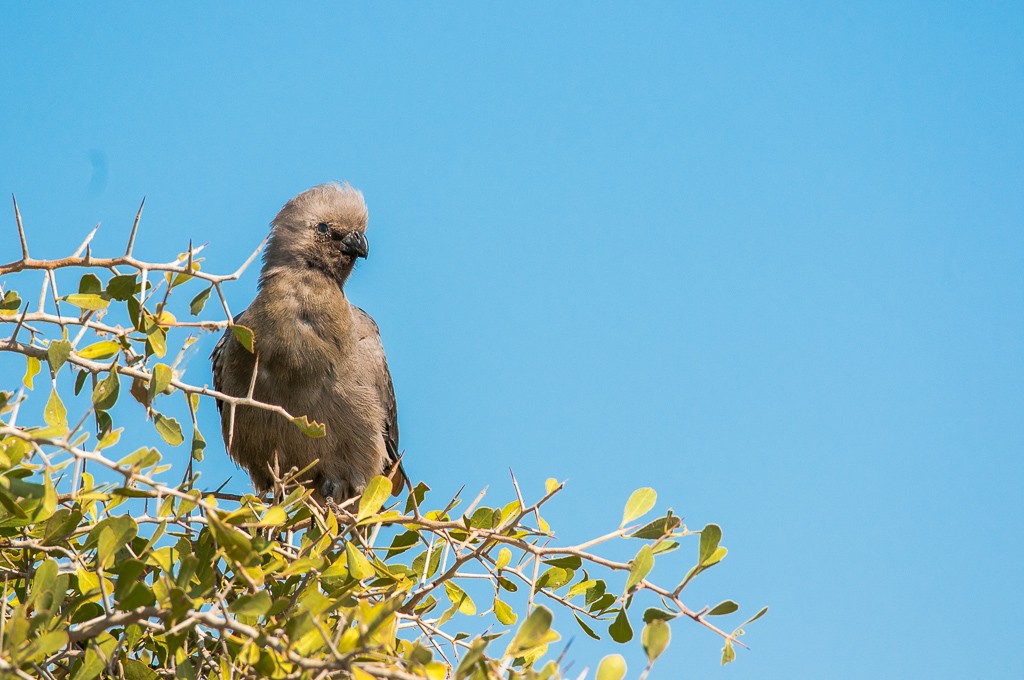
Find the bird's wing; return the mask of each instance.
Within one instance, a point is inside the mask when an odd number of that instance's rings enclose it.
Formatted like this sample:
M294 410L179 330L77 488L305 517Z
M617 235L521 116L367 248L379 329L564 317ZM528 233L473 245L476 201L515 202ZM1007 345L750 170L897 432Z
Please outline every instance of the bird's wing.
M214 390L223 391L223 370L225 358L225 350L228 340L234 334L228 327L215 346L211 354ZM233 323L238 323L244 312L244 311L233 317ZM216 405L220 414L223 409L223 402L216 400Z
M403 480L407 478L400 457L397 406L392 380L388 367L378 328L372 317L360 308L353 306L360 343L374 362L374 386L385 413L385 423L383 435L390 463L388 467L393 468L397 465L397 474L392 475L396 492L402 488Z

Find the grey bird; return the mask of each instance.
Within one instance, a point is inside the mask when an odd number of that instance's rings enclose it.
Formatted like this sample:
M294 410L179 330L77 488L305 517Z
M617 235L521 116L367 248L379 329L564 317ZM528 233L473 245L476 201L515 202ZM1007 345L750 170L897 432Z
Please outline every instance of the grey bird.
M230 405L218 401L224 439L229 455L248 472L258 492L271 490L276 470L302 469L318 460L302 480L322 500L330 498L338 503L359 494L376 474L391 474L394 494L400 491L405 479L398 448L397 406L392 382L376 322L365 312L349 302L343 289L357 259L368 257L367 227L368 213L362 194L347 184L330 183L314 187L289 200L272 222L256 299L233 321L254 331L255 353L249 352L228 328L212 352L214 388L230 396L245 397L252 383L254 400L281 406L294 416L303 416L326 425L326 436L312 439L280 414L249 406L237 406L232 418Z

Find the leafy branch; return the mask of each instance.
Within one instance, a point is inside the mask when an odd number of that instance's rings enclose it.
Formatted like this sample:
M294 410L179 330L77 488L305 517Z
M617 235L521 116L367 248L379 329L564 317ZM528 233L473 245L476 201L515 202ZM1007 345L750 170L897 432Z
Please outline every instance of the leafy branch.
M723 640L723 664L733 660L746 626L764 614L765 608L731 631L714 622L739 610L731 600L695 609L682 600L688 584L726 556L717 524L693 532L670 509L643 523L658 503L653 489L638 489L626 502L619 528L584 542L563 545L542 515L565 485L553 480L530 502L512 475L513 498L489 504L486 489L465 506L460 494L435 506L424 482L410 489L404 501L388 505L391 484L375 477L360 498L325 509L297 482L303 471L277 471L274 494L236 496L198 488L205 444L197 414L212 399L288 419L309 436L322 434L323 426L275 405L225 394L184 380L190 348L200 333L232 328L241 341L252 343L252 332L234 324L221 286L240 277L260 249L231 275L202 272L199 246L167 263L142 262L132 254L142 212L140 205L124 255L99 259L90 252L95 228L71 256L53 260L32 259L17 202L13 208L23 257L0 267L0 320L11 332L0 340L7 367L18 357L25 361L17 391L0 392L0 571L5 595L0 603L0 672L22 678L170 677L289 678L567 678L573 662L549 654L556 641L555 614L590 636L627 644L642 621L640 642L648 657L644 678L670 643L670 621L687 618ZM176 410L192 423L185 478L171 482L164 451L186 441ZM652 573L684 573L675 565L689 543L697 560L673 588L658 584ZM619 680L626 672L623 657L611 654L596 667L598 680ZM29 277L42 274L41 290L32 312L19 293ZM612 545L638 546L628 562L601 553ZM216 292L225 318L202 318L206 302ZM184 309L174 293L199 285ZM79 278L71 293L57 286L71 272ZM155 434L159 441L129 450L121 440L145 441ZM44 363L49 368L49 389L36 389ZM20 373L4 368L4 383L13 388ZM24 421L41 406L41 423ZM185 395L184 404L169 401L176 391Z

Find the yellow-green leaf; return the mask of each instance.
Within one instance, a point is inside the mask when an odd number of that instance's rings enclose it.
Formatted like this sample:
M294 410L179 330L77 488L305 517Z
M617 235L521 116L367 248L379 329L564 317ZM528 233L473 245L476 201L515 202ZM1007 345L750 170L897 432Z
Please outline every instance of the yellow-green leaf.
M509 605L496 597L494 600L493 607L495 615L498 621L504 625L514 625L518 618Z
M106 359L115 355L120 351L121 347L117 342L109 340L94 343L78 351L78 355L83 358L92 360L99 359Z
M62 429L62 433L67 430L68 425L67 420L67 411L55 389L51 393L44 410L44 420L49 426Z
M54 374L56 374L61 366L67 361L70 355L72 347L70 342L66 340L60 340L56 341L52 341L47 348L47 359Z
M719 526L715 524L707 524L701 532L699 551L699 564L707 566L717 550L722 536L722 532Z
M543 606L537 605L521 626L507 648L505 655L509 657L517 657L536 647L558 639L558 634L551 630L552 614L550 610Z
M604 657L599 664L597 671L595 680L622 680L625 676L627 669L626 663L623 657L618 654L612 654Z
M504 569L510 563L512 555L510 550L506 547L501 547L496 563L497 570Z
M103 435L97 444L96 449L98 451L118 443L121 433L124 428L117 428L116 430L112 430Z
M326 426L322 423L310 420L305 416L291 418L291 422L297 426L305 435L314 438L319 438L325 436L326 432Z
M154 411L154 424L158 432L167 443L173 446L179 446L184 440L181 427L177 420Z
M669 644L671 635L670 631L670 627L665 621L658 619L654 619L647 624L642 631L641 642L650 662L653 663L665 650Z
M105 309L109 304L109 298L102 294L92 293L77 293L66 296L64 300L71 304L84 310L98 310Z
M97 383L92 396L92 401L96 409L102 411L108 410L116 403L119 393L119 375L117 372L116 367L112 367L106 378Z
M168 366L161 363L156 363L152 369L152 375L149 386L148 392L150 403L159 394L163 393L170 385L173 375L172 369Z
M259 616L265 614L270 608L272 604L272 599L269 593L265 590L261 590L256 593L247 593L240 596L233 602L229 606L229 611L238 615Z
M360 499L357 517L357 521L364 519L378 512L392 492L392 484L390 480L382 476L375 476L368 484L363 493Z
M355 579L360 580L373 576L375 571L370 563L352 542L346 542L346 549L347 567L350 573Z
M233 333L236 338L250 353L254 353L254 332L248 327L236 324L232 324L231 328Z
M445 581L444 586L447 597L457 607L459 612L468 615L472 615L476 614L477 610L474 602L464 590L456 584L450 581Z
M210 296L213 287L211 286L202 291L193 298L190 303L190 311L193 316L200 314Z
M33 389L33 377L38 374L41 368L41 363L39 359L30 355L27 359L27 365L26 372L23 379L23 383L28 389Z
M650 572L654 564L654 559L652 550L648 545L644 545L639 551L630 564L630 570L625 589L627 593L639 584Z
M727 640L725 645L722 651L722 656L721 665L724 666L731 662L735 660L735 651L732 644L731 640Z
M622 522L620 526L624 526L642 516L652 509L656 503L657 495L653 489L649 488L640 488L633 492L628 500L624 510Z

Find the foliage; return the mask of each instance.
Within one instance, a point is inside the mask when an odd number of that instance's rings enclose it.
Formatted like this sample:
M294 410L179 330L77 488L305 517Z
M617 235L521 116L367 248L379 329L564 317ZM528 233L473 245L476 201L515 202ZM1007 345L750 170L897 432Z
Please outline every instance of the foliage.
M483 492L463 509L460 498L434 505L422 481L400 502L389 506L390 481L376 477L360 498L330 509L322 508L286 473L273 497L234 496L196 487L206 444L196 414L214 400L256 406L290 419L310 436L322 434L324 426L276 406L224 395L183 381L184 360L198 333L232 326L222 288L246 268L224 276L203 273L197 247L166 263L142 262L132 254L141 208L123 257L93 258L88 239L72 256L57 260L32 259L15 205L23 257L0 268L0 320L12 331L0 340L8 359L23 357L25 372L5 370L0 397L0 574L4 586L0 624L0 675L86 680L97 677L154 678L564 678L567 668L549 654L564 625L623 644L638 636L649 661L644 676L669 644L669 620L686 617L724 638L723 664L733 659L745 624L726 633L708 620L738 610L731 600L696 611L685 606L680 595L695 576L719 563L726 553L716 524L691 532L671 510L642 523L658 501L652 489L639 489L627 500L620 526L604 536L569 547L558 544L541 512L563 485L550 479L541 497L528 501L513 478L514 499L487 506ZM664 588L651 580L652 568L693 534L697 561L676 588ZM626 673L624 658L613 653L597 665L598 680L616 680ZM611 560L592 551L611 542L631 545L629 561ZM31 276L42 276L43 288L35 312L21 298ZM188 461L183 480L171 482L167 452L189 440L172 459ZM201 315L214 293L227 320L178 320ZM60 294L57 274L78 276L75 292ZM190 289L188 305L172 311L173 293ZM251 330L233 326L239 339L252 341ZM125 446L155 437L159 445Z

